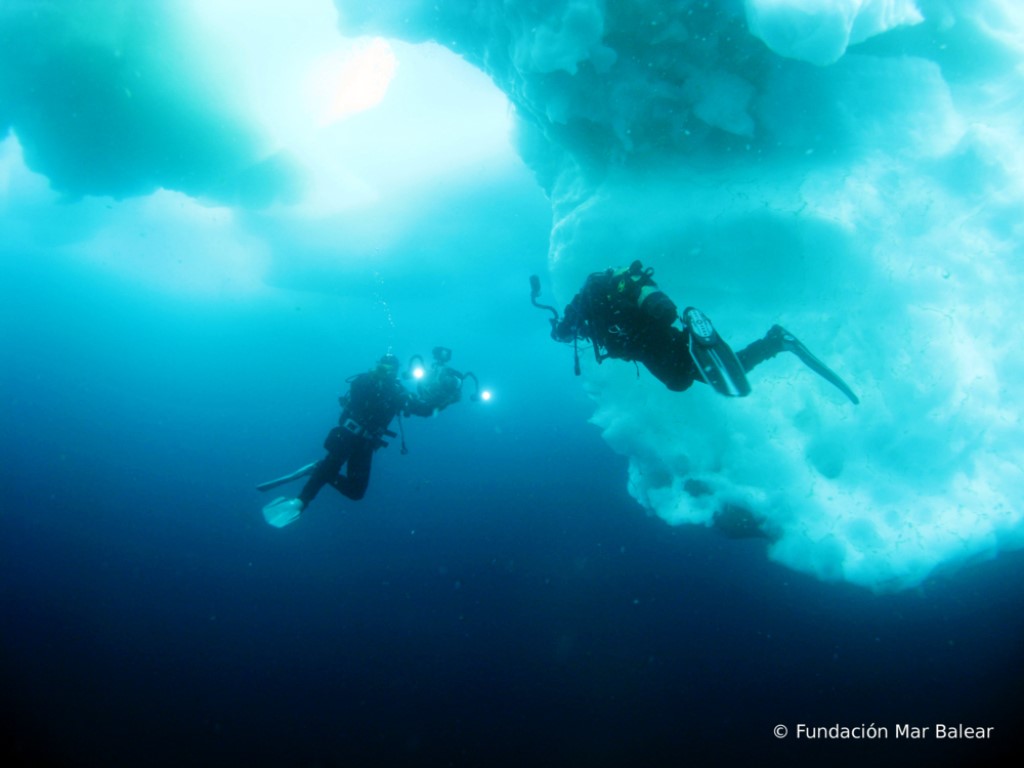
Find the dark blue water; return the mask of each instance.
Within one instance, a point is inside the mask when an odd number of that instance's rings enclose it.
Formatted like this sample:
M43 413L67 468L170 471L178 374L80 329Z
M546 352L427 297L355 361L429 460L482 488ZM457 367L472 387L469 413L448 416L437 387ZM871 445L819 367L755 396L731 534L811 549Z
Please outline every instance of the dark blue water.
M704 529L674 529L644 514L625 490L625 466L587 422L591 409L565 350L547 342L543 317L527 305L525 282L494 288L494 316L461 317L448 293L488 289L475 274L456 286L394 286L395 306L412 318L352 329L329 301L251 304L164 299L73 266L10 258L2 267L2 511L0 515L1 691L8 764L119 765L650 765L989 764L997 750L1019 745L1024 558L1017 554L932 579L922 589L888 597L814 580L771 564L760 541L730 541ZM281 531L264 525L255 484L318 457L346 376L367 369L388 343L400 354L425 353L434 342L455 347L455 364L474 369L497 390L491 405L461 403L431 420L407 420L408 456L394 445L376 455L370 491L357 505L326 489L297 524ZM772 728L799 724L886 725L891 738L868 743L777 740ZM940 723L995 726L992 742L896 741L895 725Z

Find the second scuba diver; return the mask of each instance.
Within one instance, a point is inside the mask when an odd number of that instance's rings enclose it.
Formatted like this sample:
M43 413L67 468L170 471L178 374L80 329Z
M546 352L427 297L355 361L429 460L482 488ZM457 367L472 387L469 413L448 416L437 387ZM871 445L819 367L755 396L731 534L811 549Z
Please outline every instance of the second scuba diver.
M279 497L263 508L265 522L276 527L284 527L297 519L324 486L329 484L349 499L360 500L365 493L369 482L373 453L388 444L383 438L397 436L389 428L393 418L412 415L430 416L460 399L462 382L466 378L477 379L473 374L453 371L445 366L451 355L450 350L439 347L434 350L434 365L423 374L416 396L409 392L399 381L399 359L391 354L384 355L371 371L350 377L350 390L338 400L342 408L338 425L329 432L324 442L325 457L283 477L259 485L257 490L266 491L305 476L310 477L296 498ZM403 434L402 453L406 452Z

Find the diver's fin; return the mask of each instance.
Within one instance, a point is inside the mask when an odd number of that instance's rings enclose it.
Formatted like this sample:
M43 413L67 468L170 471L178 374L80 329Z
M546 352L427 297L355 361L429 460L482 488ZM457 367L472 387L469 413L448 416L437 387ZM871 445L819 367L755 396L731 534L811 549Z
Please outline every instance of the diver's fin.
M266 491L308 475L312 473L318 462L312 462L291 473L276 479L262 483L256 486L258 491Z
M732 397L742 397L750 394L751 388L742 365L731 348L719 335L706 315L694 307L688 307L682 314L683 325L690 331L688 344L690 354L703 380L721 394Z
M264 506L262 511L265 520L270 526L281 528L286 526L298 519L303 509L301 499L280 497Z
M781 350L794 353L798 357L811 369L837 388L854 404L859 404L859 399L849 386L833 371L814 355L792 334L780 326L776 325L769 330L768 336L775 335L781 337Z

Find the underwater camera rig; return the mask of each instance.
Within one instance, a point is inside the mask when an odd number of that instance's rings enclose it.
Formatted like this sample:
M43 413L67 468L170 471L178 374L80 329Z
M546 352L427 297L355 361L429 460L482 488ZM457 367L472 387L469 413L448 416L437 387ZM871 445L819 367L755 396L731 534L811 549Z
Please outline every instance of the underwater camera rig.
M472 380L475 390L470 396L471 401L481 400L481 391L479 381L474 373L457 371L448 365L452 356L451 349L439 346L432 350L432 361L428 368L420 354L410 357L409 366L403 377L413 379L417 382L416 391L420 400L439 411L461 400L463 384L468 379Z

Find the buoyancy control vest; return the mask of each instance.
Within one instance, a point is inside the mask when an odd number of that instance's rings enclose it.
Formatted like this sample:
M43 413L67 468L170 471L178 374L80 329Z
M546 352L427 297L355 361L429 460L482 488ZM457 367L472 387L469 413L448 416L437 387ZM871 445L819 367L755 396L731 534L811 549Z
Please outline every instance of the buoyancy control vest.
M620 301L624 300L636 306L639 310L643 321L654 323L658 325L669 325L675 321L678 316L678 308L657 285L653 279L653 268L644 268L638 259L627 268L621 269L616 272L617 281L616 288L620 296Z
M343 410L340 419L341 424L354 423L368 436L377 436L389 434L388 427L393 418L405 407L409 400L408 395L399 383L391 377L374 372L355 375L348 380L350 387L349 392L338 399ZM351 426L349 431L356 431Z
M678 318L677 305L653 282L653 268L644 268L638 259L628 267L592 274L588 279L586 316L588 335L594 344L599 362L603 358L596 348L603 347L607 350L605 356L634 360L633 346L636 338L652 327L668 327Z

